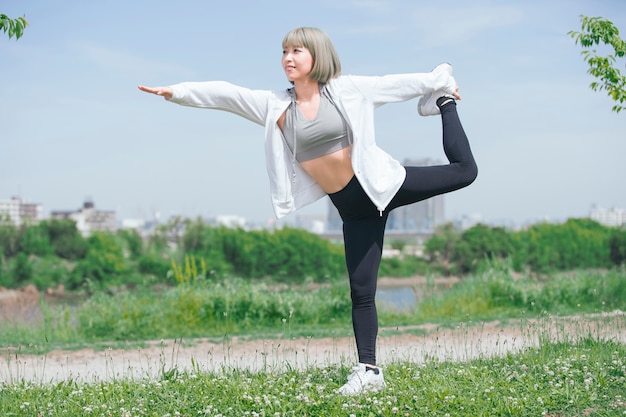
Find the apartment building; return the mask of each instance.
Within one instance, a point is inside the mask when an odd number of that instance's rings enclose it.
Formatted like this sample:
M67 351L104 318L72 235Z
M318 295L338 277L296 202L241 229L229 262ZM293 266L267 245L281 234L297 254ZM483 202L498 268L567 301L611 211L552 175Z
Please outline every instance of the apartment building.
M594 205L590 211L590 218L598 222L603 225L611 227L621 227L626 225L626 210L619 208L614 208L606 209L595 206Z
M84 201L83 207L74 211L52 211L49 217L56 219L70 219L75 221L77 229L83 236L89 236L92 232L99 231L109 231L114 232L117 228L116 215L115 211L107 211L97 210L93 201Z
M0 221L6 221L20 227L22 224L37 223L42 219L43 208L41 204L37 203L29 203L24 201L19 197L15 196L8 200L0 200Z

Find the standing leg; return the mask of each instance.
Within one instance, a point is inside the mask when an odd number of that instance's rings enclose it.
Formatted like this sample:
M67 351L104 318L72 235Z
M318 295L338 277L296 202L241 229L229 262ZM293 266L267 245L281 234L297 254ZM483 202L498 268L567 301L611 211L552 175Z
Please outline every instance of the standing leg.
M385 384L382 370L376 367L376 343L378 331L378 321L375 301L378 272L381 260L385 225L388 217L386 213L381 215L364 191L355 176L344 189L329 196L342 217L346 264L349 275L352 304L352 319L359 362L349 377L347 383L338 389L340 393L350 395L373 389L383 388Z
M376 295L378 271L382 256L384 230L387 216L382 217L378 216L362 219L349 219L344 222L344 240L346 261L350 282L352 305L352 319L358 354L359 362L370 365L376 365L376 342L378 331L378 321L375 300Z

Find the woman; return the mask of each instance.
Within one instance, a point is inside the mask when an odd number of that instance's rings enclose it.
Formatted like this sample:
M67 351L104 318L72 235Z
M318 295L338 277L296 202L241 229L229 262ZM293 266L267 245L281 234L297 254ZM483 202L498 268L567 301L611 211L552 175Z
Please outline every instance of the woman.
M169 101L183 105L230 111L265 127L265 151L272 203L276 217L280 218L328 194L342 218L346 261L350 282L352 305L352 318L359 361L348 378L348 382L337 390L340 394L350 395L385 387L383 374L376 362L376 342L378 326L375 298L378 270L382 254L384 230L389 213L393 209L467 186L476 178L477 170L468 141L456 112L456 100L461 98L449 64L441 64L429 73L400 74L378 77L356 76L340 76L341 64L331 41L324 32L316 28L302 27L290 31L283 39L282 67L293 87L283 91L251 90L221 81L182 83L167 87L138 87L142 91L162 96ZM418 97L418 114L425 116L441 114L443 126L443 147L450 164L424 167L405 167L377 146L374 135L374 108L387 103L404 101Z

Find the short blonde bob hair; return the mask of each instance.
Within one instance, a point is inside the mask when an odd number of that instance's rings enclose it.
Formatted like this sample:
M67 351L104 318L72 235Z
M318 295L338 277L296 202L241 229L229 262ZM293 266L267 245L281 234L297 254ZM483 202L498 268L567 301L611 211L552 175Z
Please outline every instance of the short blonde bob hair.
M341 64L337 53L329 37L321 29L310 27L300 27L292 30L286 34L282 42L283 49L291 47L303 46L309 50L313 59L313 66L309 78L320 83L326 83L331 79L339 76L341 72Z

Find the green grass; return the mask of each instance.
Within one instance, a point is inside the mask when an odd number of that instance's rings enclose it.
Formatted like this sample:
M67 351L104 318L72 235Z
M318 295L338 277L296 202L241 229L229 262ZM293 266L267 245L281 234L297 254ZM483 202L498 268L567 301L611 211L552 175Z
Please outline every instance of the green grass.
M37 384L26 382L0 385L0 402L3 416L223 416L445 416L616 416L626 414L626 347L622 344L588 338L543 344L539 347L496 358L480 358L468 362L432 361L421 363L397 362L389 364L384 370L388 387L379 393L350 397L339 396L334 391L345 380L348 370L342 367L272 370L258 372L230 369L210 373L198 371L179 372L173 369L152 380L133 380L125 379L96 383L83 383L69 379L59 383Z
M111 346L137 346L147 340L183 338L244 336L254 338L351 335L349 289L346 282L333 283L314 289L280 287L232 279L224 282L207 281L183 285L159 291L121 291L112 296L100 292L76 307L43 305L44 319L38 324L0 322L0 347L18 348L36 353L61 348ZM548 315L563 316L626 310L626 271L622 269L602 272L586 271L557 275L542 279L526 276L513 278L507 266L500 265L475 276L465 278L448 290L422 289L430 294L411 311L378 310L381 327L410 326L433 322L441 326L453 326L458 322L477 323L484 321L537 318Z

